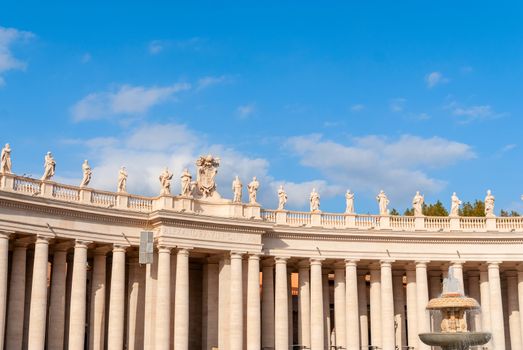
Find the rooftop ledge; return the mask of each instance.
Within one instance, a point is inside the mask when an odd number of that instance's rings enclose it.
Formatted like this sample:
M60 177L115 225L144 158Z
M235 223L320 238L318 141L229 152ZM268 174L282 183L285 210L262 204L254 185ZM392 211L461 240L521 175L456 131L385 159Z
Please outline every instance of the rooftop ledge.
M188 196L182 196L164 195L156 197L147 197L121 192L112 192L61 184L50 181L44 181L12 174L0 174L0 191L13 192L32 197L40 197L89 206L149 213L158 210L164 210L220 217L258 220L277 225L285 225L295 227L313 227L331 229L348 229L445 232L455 231L478 232L523 232L523 217L449 217L369 215L338 213L309 212L263 209L259 204L243 203L235 203L228 199L208 200L198 199Z

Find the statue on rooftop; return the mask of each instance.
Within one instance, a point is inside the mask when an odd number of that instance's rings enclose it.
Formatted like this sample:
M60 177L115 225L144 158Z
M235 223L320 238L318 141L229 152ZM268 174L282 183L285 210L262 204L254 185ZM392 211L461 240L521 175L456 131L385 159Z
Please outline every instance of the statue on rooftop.
M82 167L83 177L80 184L80 187L87 187L91 180L92 174L92 170L88 162L88 160L84 160Z
M491 189L487 190L487 194L485 198L485 216L488 217L493 217L495 216L494 211L494 206L495 198L491 193Z
M282 185L281 184L278 190L278 210L284 210L285 205L287 201L287 195Z
M377 195L376 200L378 201L379 207L379 211L380 215L389 215L389 212L387 207L390 202L388 198L383 190L380 190L379 194Z
M257 192L260 186L260 185L255 175L252 180L248 185L249 199L249 203L253 204L256 203L257 197Z
M161 190L160 195L169 195L171 192L171 181L173 177L173 173L169 172L167 166L161 174L160 173L159 179L161 186Z
M451 197L451 207L450 216L453 217L458 217L459 215L459 208L462 203L462 202L458 197L454 191Z
M1 160L0 173L12 173L11 153L11 149L9 143L6 143L4 148L2 149L1 156Z
M318 192L317 192L315 188L314 187L310 195L310 211L313 212L318 212L320 207L320 196Z
M42 181L46 181L51 179L55 174L56 163L51 153L52 152L47 152L47 153L44 159L44 173L41 179Z
M424 200L424 196L422 195L421 195L419 191L416 191L416 193L412 201L412 205L414 210L414 216L423 216L423 212L422 212Z
M122 166L119 171L118 181L117 186L117 192L121 193L125 193L126 191L126 187L127 179L128 175L125 167Z
M202 156L196 161L197 171L197 179L198 189L201 193L204 198L214 197L213 196L216 192L216 185L215 178L217 174L220 163L220 158L215 158L211 155L206 156Z
M350 214L354 213L354 193L349 189L348 189L345 195L346 203L346 208L345 213Z
M191 196L192 192L192 184L191 186L192 181L192 177L187 168L185 168L180 178L181 178L181 195L187 197Z
M232 183L233 198L233 202L236 203L241 203L242 197L242 189L243 185L240 180L238 176L236 176Z

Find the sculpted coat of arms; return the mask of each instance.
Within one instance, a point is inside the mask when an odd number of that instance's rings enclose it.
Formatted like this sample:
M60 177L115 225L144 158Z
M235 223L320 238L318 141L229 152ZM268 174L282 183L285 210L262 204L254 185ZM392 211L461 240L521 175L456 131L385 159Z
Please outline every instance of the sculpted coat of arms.
M218 169L220 162L220 158L214 158L211 154L206 156L200 156L196 162L197 170L197 183L198 189L203 198L220 198L220 197L216 190L216 184L215 179Z

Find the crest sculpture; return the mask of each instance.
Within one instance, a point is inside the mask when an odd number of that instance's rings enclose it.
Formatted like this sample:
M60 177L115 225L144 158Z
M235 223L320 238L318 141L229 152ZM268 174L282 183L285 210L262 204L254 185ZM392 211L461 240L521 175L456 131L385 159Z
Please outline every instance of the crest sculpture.
M216 190L216 185L215 178L218 171L217 169L220 164L220 158L214 158L211 154L206 156L200 156L196 162L197 170L197 187L200 194L204 199L217 199L222 198Z

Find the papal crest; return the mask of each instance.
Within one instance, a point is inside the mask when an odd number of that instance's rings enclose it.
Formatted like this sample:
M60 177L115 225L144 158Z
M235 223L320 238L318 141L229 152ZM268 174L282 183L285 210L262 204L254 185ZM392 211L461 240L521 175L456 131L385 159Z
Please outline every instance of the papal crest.
M216 189L215 177L218 171L217 169L219 166L220 158L214 158L211 154L206 156L200 156L196 163L197 169L197 179L198 189L201 193L204 198L212 197Z

